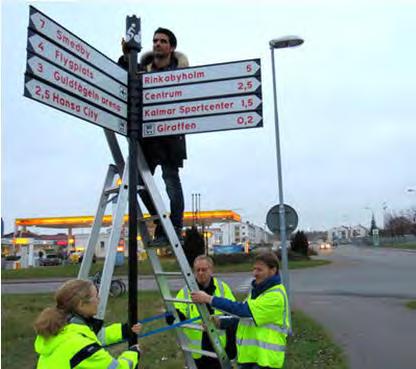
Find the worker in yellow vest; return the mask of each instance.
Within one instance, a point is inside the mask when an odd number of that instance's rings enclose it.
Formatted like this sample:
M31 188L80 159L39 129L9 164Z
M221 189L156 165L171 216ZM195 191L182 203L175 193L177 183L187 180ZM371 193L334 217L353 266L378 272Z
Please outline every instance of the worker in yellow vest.
M224 282L218 279L213 276L214 268L214 264L212 258L205 255L200 255L194 259L193 267L195 276L199 288L209 296L215 296L228 299L235 302L235 298L229 286ZM213 348L206 332L193 329L184 329L184 332L188 339L190 347L201 350L213 351ZM219 331L219 339L231 360L235 357L235 330L230 329ZM192 354L198 369L222 369L218 359L194 353ZM193 304L175 303L175 307L181 320L190 319L199 316L198 308ZM188 288L184 287L178 293L176 298L189 300L190 296ZM222 315L224 313L211 307L212 306L206 305L211 315Z
M37 318L34 325L37 335L35 343L35 350L39 357L37 369L137 369L140 354L138 345L131 346L128 350L121 353L118 359L113 358L102 346L107 345L121 341L139 333L142 325L136 323L131 329L126 324L116 323L102 329L102 321L94 318L97 311L99 301L96 288L91 281L73 279L64 283L55 294L56 306L44 309Z
M290 330L289 307L288 299L285 288L281 282L279 274L279 264L277 256L272 251L258 255L255 259L253 270L253 278L251 291L244 302L234 302L225 298L210 296L203 291L199 291L191 293L193 302L210 304L213 308L221 310L240 317L236 334L237 344L237 362L240 369L277 368L282 368L284 364L286 345L286 338Z

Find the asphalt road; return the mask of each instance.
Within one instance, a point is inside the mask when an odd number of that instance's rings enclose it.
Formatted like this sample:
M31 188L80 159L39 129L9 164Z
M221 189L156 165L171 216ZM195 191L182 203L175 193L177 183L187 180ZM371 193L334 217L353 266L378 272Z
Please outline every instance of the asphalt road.
M351 369L416 369L416 311L405 308L405 303L410 299L416 299L416 252L388 249L380 249L360 248L352 246L341 246L334 250L323 255L334 262L329 265L315 269L291 271L293 306L303 310L326 327L335 340L344 348Z
M345 245L333 250L323 252L318 258L327 258L333 262L329 265L316 268L294 270L290 272L291 299L294 308L300 308L322 324L332 336L345 350L351 369L416 369L416 311L405 308L405 303L410 299L416 299L416 252L402 250L361 248ZM24 282L2 284L2 293L23 293L52 292L63 282L61 280L47 282L41 281L37 283ZM237 273L230 275L220 275L235 291L246 291L250 281L250 273ZM138 278L139 290L151 290L156 288L155 281L150 277ZM172 289L180 289L182 280L175 279L170 282Z

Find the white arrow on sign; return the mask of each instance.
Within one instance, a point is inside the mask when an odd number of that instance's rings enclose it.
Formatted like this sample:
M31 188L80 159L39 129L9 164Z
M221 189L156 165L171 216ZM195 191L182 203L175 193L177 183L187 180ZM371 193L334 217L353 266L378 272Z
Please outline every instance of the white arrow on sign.
M192 118L144 123L142 136L146 137L163 136L185 134L197 133L235 129L252 128L262 126L262 117L256 112L243 112L245 113L229 114L212 116L208 117Z
M90 102L97 104L101 107L106 109L113 113L118 115L127 120L127 104L119 100L82 80L46 61L37 56L31 56L28 60L28 72L49 82L61 89L71 92Z
M147 106L143 107L143 121L147 121L173 118L199 116L204 115L211 115L228 113L240 111L251 111L256 109L262 101L255 94L241 96L206 100L201 100L178 103Z
M40 33L46 36L54 41L64 48L71 51L76 55L92 64L97 68L105 72L127 86L127 72L113 61L93 48L76 36L62 27L54 21L41 13L31 6L30 9L30 16L31 26Z
M160 87L179 84L197 82L202 82L223 79L254 76L260 68L260 59L255 59L253 60L249 60L225 63L196 67L185 68L173 71L155 72L142 74L142 82L144 88L155 87Z
M85 62L62 49L56 46L39 35L34 34L28 38L28 45L30 50L39 55L51 61L66 70L73 73L82 78L127 102L127 88L122 84L114 80Z
M254 77L246 78L211 82L186 85L181 85L172 87L143 90L143 104L147 105L153 103L177 101L192 99L227 95L252 93L256 91L260 85L260 81Z
M124 135L127 136L127 121L117 117L112 114L103 111L91 105L50 86L35 79L29 79L25 84L25 96L43 103L62 111L69 113L82 119Z

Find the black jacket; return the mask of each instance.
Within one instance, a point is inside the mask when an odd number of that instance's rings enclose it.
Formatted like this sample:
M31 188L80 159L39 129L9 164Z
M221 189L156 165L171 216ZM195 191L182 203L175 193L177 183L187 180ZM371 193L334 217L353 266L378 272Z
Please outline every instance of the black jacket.
M146 160L150 167L155 167L160 164L171 164L177 167L183 167L183 162L187 157L185 135L174 135L172 136L168 136L145 138L146 139L140 138L140 141ZM179 52L174 52L171 64L167 67L158 71L175 69L190 66L187 57L183 54ZM142 71L157 71L157 70L153 63L153 52L148 52L143 54L140 59L139 70ZM123 55L119 59L118 64L128 70L128 62Z

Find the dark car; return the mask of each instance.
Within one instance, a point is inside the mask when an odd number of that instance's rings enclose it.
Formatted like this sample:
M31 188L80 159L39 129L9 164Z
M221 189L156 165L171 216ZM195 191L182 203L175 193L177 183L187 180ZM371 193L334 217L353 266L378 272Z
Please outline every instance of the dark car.
M62 261L62 259L56 254L47 254L47 255L40 259L39 261L39 265L42 266L50 266L61 265Z

